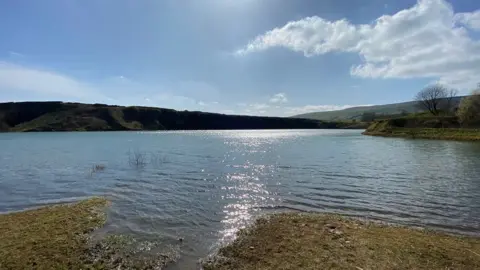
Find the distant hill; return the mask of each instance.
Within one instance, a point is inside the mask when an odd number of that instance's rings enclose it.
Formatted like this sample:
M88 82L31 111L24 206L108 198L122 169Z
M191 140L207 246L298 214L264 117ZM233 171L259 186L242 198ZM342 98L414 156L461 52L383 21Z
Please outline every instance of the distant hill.
M360 120L362 114L367 113L375 113L378 115L392 115L401 114L402 112L409 113L415 113L423 111L422 109L418 107L416 101L410 101L412 102L407 102L391 104L381 105L368 106L354 107L341 110L333 111L316 112L292 116L292 118L299 118L319 120L330 121L353 120ZM457 106L462 97L455 97L452 102Z
M241 116L199 112L179 111L169 109L145 107L126 107L101 104L89 104L54 102L20 102L18 103L0 103L0 131L7 132L46 131L99 131L122 130L198 130L221 129L307 129L330 128L340 128L345 127L343 123L305 119L270 117Z

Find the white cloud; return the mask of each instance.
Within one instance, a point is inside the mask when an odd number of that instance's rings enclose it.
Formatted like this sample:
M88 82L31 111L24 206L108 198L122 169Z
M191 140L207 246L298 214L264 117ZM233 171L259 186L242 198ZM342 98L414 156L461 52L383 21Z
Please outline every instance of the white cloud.
M248 106L252 108L255 110L264 110L269 108L271 107L267 104L259 103L254 103L256 104L252 104Z
M135 81L124 76L117 76L109 77L95 83L88 83L67 75L52 71L24 66L0 61L0 100L7 101L11 101L17 97L21 97L25 100L55 100L77 102L96 103L94 102L121 105L139 105L154 106L170 108L181 110L197 110L206 105L212 107L217 104L204 101L198 101L194 98L176 93L177 88L171 88L160 85L150 85ZM198 85L190 83L181 86L185 93L188 90L187 85L194 87Z
M4 99L12 93L22 93L26 96L32 96L34 100L55 100L85 102L94 102L124 105L139 105L165 107L181 110L203 110L233 114L265 115L274 116L288 116L315 111L336 110L353 106L347 105L311 105L296 107L286 106L282 103L288 102L286 94L282 93L274 95L271 99L256 103L238 103L232 106L223 105L217 101L200 100L187 96L176 94L176 88L169 89L159 86L146 85L124 76L116 76L107 78L95 84L87 83L70 76L55 72L41 69L28 67L0 61L0 99ZM194 86L198 84L187 83Z
M70 77L48 71L37 69L28 68L6 62L0 62L0 92L7 91L17 91L44 95L46 98L54 97L56 98L82 100L88 98L92 101L96 101L96 97L100 96L88 85L80 82Z
M221 110L220 113L225 114L236 114L236 111L229 109L224 109L226 110Z
M272 97L270 98L269 102L272 103L284 103L288 102L288 100L285 93L280 93L276 94Z
M308 113L314 112L327 111L332 111L341 110L354 107L367 106L371 106L369 105L305 105L307 106L293 107L286 107L285 109L285 113L283 114L290 116Z
M460 13L455 14L455 19L456 21L465 25L472 29L476 30L480 30L480 10L478 10L474 12Z
M351 67L351 75L366 78L432 78L444 83L461 87L471 87L477 82L480 71L480 42L471 37L469 30L480 30L480 11L455 14L452 6L444 0L419 0L416 5L408 9L402 10L393 15L384 15L378 18L371 24L353 24L345 19L334 21L329 21L317 16L309 17L296 21L291 21L282 27L276 28L257 37L244 47L236 52L237 56L269 49L273 47L284 47L296 52L300 52L309 57L334 52L358 53L364 63Z
M278 93L271 97L268 103L263 102L259 103L237 103L235 112L238 114L251 115L276 116L290 116L312 112L340 110L353 107L364 106L370 106L368 105L316 105L294 106L286 106L284 103L288 102L288 100L285 93Z
M261 103L256 103L243 106L237 105L239 109L234 111L238 114L253 115L280 116L290 116L308 113L312 112L327 111L331 111L340 110L353 107L366 106L371 106L369 105L316 105L294 106L271 106L267 104Z

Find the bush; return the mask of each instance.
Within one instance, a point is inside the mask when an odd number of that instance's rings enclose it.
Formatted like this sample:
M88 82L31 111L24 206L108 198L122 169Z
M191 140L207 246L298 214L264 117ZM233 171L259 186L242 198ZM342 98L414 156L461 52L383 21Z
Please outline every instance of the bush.
M459 122L463 125L468 125L480 122L480 90L475 90L471 96L465 97L461 100L459 107L457 111L457 115Z
M407 119L403 118L394 118L396 119L392 119L388 122L393 126L398 127L405 127L407 123Z

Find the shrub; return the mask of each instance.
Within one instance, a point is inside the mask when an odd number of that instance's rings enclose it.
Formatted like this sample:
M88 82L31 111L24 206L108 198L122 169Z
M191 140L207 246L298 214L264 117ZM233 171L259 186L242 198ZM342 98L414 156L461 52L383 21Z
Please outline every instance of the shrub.
M461 100L459 107L457 111L457 115L459 122L463 125L468 125L474 123L480 122L480 90L475 90L471 96L465 97Z

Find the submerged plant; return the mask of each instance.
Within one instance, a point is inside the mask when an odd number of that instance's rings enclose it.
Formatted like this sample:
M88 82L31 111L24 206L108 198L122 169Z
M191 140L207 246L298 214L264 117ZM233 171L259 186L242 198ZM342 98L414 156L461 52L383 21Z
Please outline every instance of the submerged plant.
M166 161L166 158L157 153L151 153L150 158L150 162L153 166L157 167L157 168L162 166Z
M100 172L105 170L106 168L106 166L102 164L95 164L94 166L93 164L90 172L90 176L93 176L94 173Z
M141 169L147 166L147 156L145 152L142 152L138 150L134 150L136 151L129 151L128 154L128 161L130 165L131 166L137 169Z

